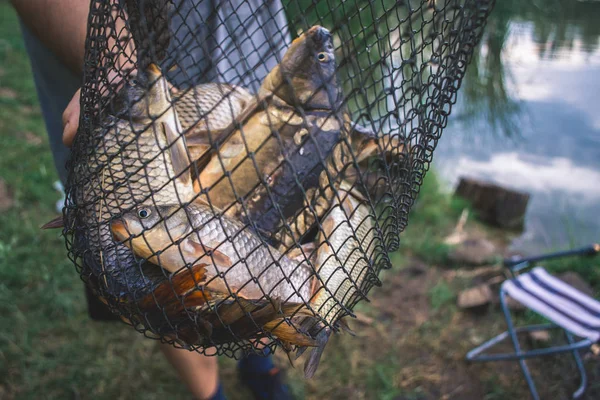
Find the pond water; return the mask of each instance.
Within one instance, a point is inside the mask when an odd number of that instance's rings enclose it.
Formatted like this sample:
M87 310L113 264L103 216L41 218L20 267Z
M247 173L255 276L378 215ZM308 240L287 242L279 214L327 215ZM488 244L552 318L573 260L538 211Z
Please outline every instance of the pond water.
M596 242L600 240L600 39L600 3L555 0L547 2L537 2L540 8L515 1L499 1L493 13L479 52L469 69L456 106L434 156L435 169L450 187L454 187L461 176L480 178L531 194L527 213L524 233L513 242L513 249L529 253Z

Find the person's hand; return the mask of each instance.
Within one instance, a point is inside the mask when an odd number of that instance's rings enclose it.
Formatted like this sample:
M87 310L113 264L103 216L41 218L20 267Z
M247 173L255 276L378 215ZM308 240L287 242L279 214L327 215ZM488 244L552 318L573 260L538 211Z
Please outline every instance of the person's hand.
M80 113L80 97L81 89L78 89L65 109L62 116L63 128L63 142L67 147L71 146L73 142L78 129Z

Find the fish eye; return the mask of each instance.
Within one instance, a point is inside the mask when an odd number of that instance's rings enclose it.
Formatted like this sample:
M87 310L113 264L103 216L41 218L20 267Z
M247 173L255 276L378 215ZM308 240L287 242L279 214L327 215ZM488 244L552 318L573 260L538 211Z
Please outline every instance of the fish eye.
M137 212L139 218L144 219L150 216L151 212L151 211L145 208L141 208L143 209L139 209Z
M329 61L329 55L325 52L322 52L318 53L317 57L320 62L325 62Z

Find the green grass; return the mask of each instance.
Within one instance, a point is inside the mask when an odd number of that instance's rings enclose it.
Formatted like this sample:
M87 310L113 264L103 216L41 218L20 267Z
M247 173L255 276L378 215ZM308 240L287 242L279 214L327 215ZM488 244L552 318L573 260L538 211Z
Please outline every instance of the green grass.
M453 302L455 298L455 294L448 285L447 283L442 280L440 280L434 287L430 289L429 293L431 305L434 310L437 310L444 306Z

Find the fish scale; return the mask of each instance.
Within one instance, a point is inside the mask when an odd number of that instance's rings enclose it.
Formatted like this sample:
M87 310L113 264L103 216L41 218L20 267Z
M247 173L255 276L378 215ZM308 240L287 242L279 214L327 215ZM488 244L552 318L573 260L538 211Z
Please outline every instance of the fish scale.
M149 259L171 272L176 272L189 265L210 264L207 268L208 286L233 289L238 295L248 299L259 300L267 296L271 298L294 303L307 303L310 296L310 279L312 271L303 258L289 258L262 241L250 228L237 220L214 212L209 205L194 203L184 207L176 206L144 209L154 217L145 220L138 217L135 211L127 213L122 218L126 225L126 232L122 239L138 254L147 254ZM227 266L218 257L222 254L227 258ZM146 246L151 246L148 250L144 250Z
M118 296L149 288L151 282L146 276L140 275L135 258L126 247L113 241L109 224L113 218L139 204L165 204L175 202L180 198L184 201L194 195L193 189L174 179L175 174L171 166L171 152L157 150L168 146L163 135L155 134L153 125L147 128L108 116L104 124L107 128L95 131L97 141L104 151L89 159L87 163L76 166L79 176L89 178L89 184L83 185L75 192L76 203L80 205L80 211L90 223L86 233L88 244L85 256L88 260L87 265L95 266L94 271L95 275L105 274L111 278L106 280L107 289L112 294Z
M323 231L319 236L319 246L316 259L318 278L318 288L311 302L312 308L331 325L346 312L342 309L351 304L355 297L361 295L360 291L368 271L372 268L371 264L374 252L378 244L375 232L374 222L368 205L354 196L350 185L346 182L342 182L338 191L339 198L334 200L332 207L323 222Z
M195 195L193 186L178 178L173 165L173 148L183 145L183 139L168 140L162 124L169 124L177 137L200 120L201 112L209 112L207 116L211 127L220 128L231 122L231 113L239 112L245 101L251 96L245 89L223 84L206 84L192 90L180 92L171 100L166 82L154 66L148 73L154 80L147 90L141 85L137 87L126 86L125 98L137 99L140 103L131 107L128 118L120 118L105 114L98 129L92 130L90 140L98 151L75 161L73 168L78 179L88 183L76 188L74 198L79 207L76 217L89 221L81 239L87 242L83 256L97 278L109 294L118 297L145 293L163 280L162 274L149 278L147 273L140 274L139 264L129 249L122 244L114 243L109 223L123 212L140 205L159 205L183 203L190 201ZM222 101L221 93L230 94L232 101ZM183 121L179 120L179 109L184 116ZM154 99L147 107L145 99ZM138 98L141 91L146 98ZM158 115L158 120L151 115Z
M173 103L184 131L193 126L211 131L217 131L227 128L232 121L254 97L250 92L240 86L218 83L207 83L198 85L189 89L173 94Z

